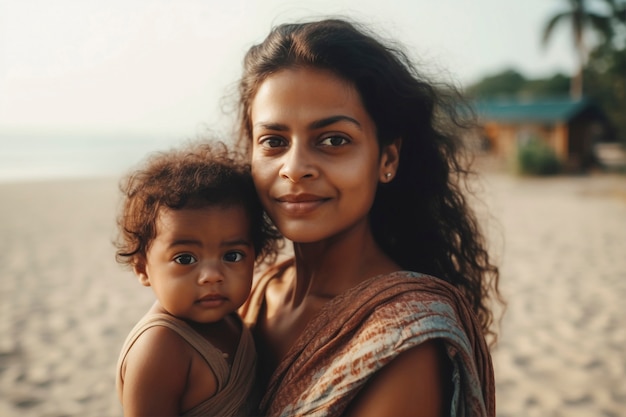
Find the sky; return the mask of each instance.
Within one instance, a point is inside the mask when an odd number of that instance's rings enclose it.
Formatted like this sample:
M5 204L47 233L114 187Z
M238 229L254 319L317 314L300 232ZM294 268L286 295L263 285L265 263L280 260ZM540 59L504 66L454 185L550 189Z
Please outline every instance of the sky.
M247 48L263 39L273 25L284 22L334 15L343 15L367 24L382 36L399 41L426 72L444 74L463 86L508 68L515 68L529 78L574 72L574 54L566 27L559 27L547 47L541 47L541 32L548 18L567 5L565 0L310 0L306 1L268 0L0 0L0 150L21 135L35 134L52 136L62 134L187 136L228 123L225 109L241 70L241 62Z

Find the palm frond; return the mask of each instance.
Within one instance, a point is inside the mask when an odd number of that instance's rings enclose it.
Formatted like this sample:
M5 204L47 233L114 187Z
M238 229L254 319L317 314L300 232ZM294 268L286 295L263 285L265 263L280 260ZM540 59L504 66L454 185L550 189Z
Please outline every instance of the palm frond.
M542 39L542 43L544 47L547 46L549 40L551 36L555 26L559 23L559 21L568 19L570 15L570 12L562 12L552 17L548 22L544 28Z
M607 41L611 39L614 33L614 29L613 25L611 21L611 17L595 14L588 14L588 20L596 31L601 34L605 41Z

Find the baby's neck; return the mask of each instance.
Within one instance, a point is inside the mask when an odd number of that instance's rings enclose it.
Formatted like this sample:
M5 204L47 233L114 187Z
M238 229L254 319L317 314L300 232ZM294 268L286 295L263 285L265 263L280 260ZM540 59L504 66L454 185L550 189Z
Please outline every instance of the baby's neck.
M176 318L185 322L194 330L218 349L227 355L226 359L233 358L241 335L241 322L231 313L220 320L215 322L205 323L201 323L174 316L163 308L157 300L150 309L150 313L157 314L166 314Z
M242 328L241 330L240 322L230 315L216 322L206 323L200 323L187 321L188 325L219 350L221 351L225 359L229 362L234 356L240 339Z

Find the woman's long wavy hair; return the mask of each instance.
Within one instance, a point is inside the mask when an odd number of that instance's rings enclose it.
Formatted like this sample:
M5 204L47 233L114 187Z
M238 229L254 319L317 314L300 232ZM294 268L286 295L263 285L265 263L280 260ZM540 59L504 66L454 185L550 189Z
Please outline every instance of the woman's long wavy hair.
M492 295L502 302L498 288L499 270L491 261L478 222L464 195L464 185L470 171L464 161L459 133L466 126L468 112L459 111L462 100L456 89L450 86L439 88L419 73L401 48L387 45L355 24L344 20L331 19L308 23L286 24L275 27L263 42L252 47L245 56L244 73L239 85L239 145L249 150L251 135L250 107L260 84L270 75L285 68L310 67L329 70L356 87L366 109L376 125L379 144L382 148L398 138L402 139L399 169L393 181L379 186L370 215L370 221L375 239L385 252L403 268L433 275L451 283L463 292L473 307L486 335L495 336L491 329L494 316L487 299Z

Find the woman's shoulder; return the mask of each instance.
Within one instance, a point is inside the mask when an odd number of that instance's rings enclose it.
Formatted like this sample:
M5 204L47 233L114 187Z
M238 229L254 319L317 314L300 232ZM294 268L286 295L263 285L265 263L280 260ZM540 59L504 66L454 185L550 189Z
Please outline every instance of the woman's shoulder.
M275 280L279 280L283 279L288 271L294 267L295 261L293 257L287 257L289 258L282 259L264 268L258 268L255 272L253 288L267 284L268 281Z
M374 277L355 288L340 296L329 305L328 320L335 321L340 316L339 312L345 313L352 320L356 317L362 317L358 327L369 334L374 327L376 333L380 332L385 334L396 333L398 337L405 337L406 329L410 328L425 335L449 333L465 333L467 327L474 327L476 321L467 302L458 289L441 279L425 274L409 271L399 271Z
M455 287L441 279L427 274L403 270L377 276L370 279L342 296L359 305L359 309L366 308L379 312L391 311L396 315L402 306L408 310L422 314L444 313L454 315L452 311L457 307L457 302L463 302L463 298ZM337 302L343 303L342 299Z
M440 301L456 303L463 300L463 296L456 287L442 279L431 275L412 271L400 270L386 274L373 277L356 287L346 295L351 298L355 298L356 293L365 300L370 299L396 299L400 298L427 301Z
M245 324L249 327L253 327L257 320L260 310L265 306L265 302L268 290L274 287L287 284L287 279L294 276L290 274L294 265L294 258L286 258L262 269L258 269L255 273L252 289L249 297L247 301L238 311Z

